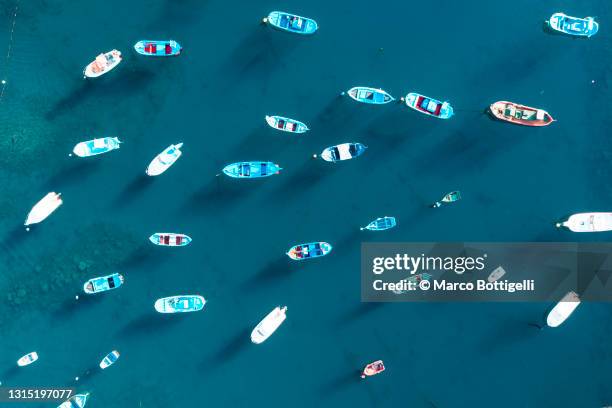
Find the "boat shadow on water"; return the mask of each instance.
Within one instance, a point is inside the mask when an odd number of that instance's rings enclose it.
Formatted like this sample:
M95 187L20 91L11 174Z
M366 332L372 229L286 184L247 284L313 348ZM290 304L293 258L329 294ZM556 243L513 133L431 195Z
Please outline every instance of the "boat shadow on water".
M54 316L53 321L56 322L64 322L68 318L75 314L78 310L82 310L84 308L88 308L100 303L104 297L104 294L90 295L80 293L78 300L73 297L62 302L59 306L53 313Z
M349 97L338 94L331 99L328 103L315 117L311 124L312 129L325 129L325 132L314 132L308 135L309 140L317 140L317 138L325 139L331 134L340 132L345 133L349 133L355 131L354 127L361 122L355 119L359 118L361 113L358 106L351 106L353 101L348 101Z
M283 180L272 194L284 198L278 203L284 206L287 200L294 200L307 193L327 177L330 177L334 171L341 167L332 163L324 163L320 160L311 159L305 162L297 170L288 170L283 178Z
M226 363L235 358L247 348L251 344L250 337L251 329L245 327L230 338L224 341L223 345L219 351L200 362L199 367L203 372L207 372L211 366L217 366Z
M117 331L116 335L122 338L144 336L148 335L155 331L166 330L176 325L183 320L180 316L159 314L161 313L149 312L135 319L128 323L119 330Z
M0 242L0 253L5 253L6 255L10 255L17 250L19 246L30 234L34 233L33 228L30 232L26 231L25 226L21 225L17 225L4 236Z
M120 269L133 271L139 269L146 269L147 266L157 266L171 259L178 252L174 251L164 251L165 248L159 248L150 243L143 243L131 252L120 265Z
M361 374L361 370L349 370L348 372L324 384L320 388L319 395L324 398L345 390L345 389L355 385L361 382L360 376Z
M62 167L61 170L47 180L45 184L46 189L53 190L59 190L64 187L77 182L82 182L89 176L99 169L101 161L99 160L86 160L71 158L69 163Z
M143 173L138 175L132 179L132 181L124 187L118 195L113 202L113 207L118 208L126 206L128 204L141 194L153 184L154 178Z
M1 374L2 383L4 386L6 382L7 384L7 380L10 380L16 377L16 376L19 372L20 371L18 365L13 365L15 366L12 366L6 370Z
M185 204L184 209L188 210L193 213L205 213L211 210L221 211L222 210L230 210L242 202L252 194L256 192L259 185L266 180L241 180L231 179L221 173L218 176L211 180L201 189L192 194Z
M279 283L279 279L291 277L290 276L296 271L295 262L290 260L286 254L274 260L267 263L256 273L252 276L241 286L244 291L250 291L256 287L266 286L273 282Z
M92 366L83 371L83 372L71 380L69 384L74 387L81 384L85 384L92 380L95 377L102 371L98 365Z

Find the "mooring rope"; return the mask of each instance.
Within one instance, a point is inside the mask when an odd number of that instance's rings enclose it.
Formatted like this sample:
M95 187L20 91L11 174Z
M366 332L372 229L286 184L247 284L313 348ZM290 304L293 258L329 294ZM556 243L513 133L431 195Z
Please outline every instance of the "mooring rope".
M2 102L6 87L7 83L6 77L8 70L9 63L12 53L14 38L15 29L20 0L16 0L15 7L12 17L12 23L10 26L10 32L7 52L4 65L3 76L0 82L1 83L0 96L0 103Z

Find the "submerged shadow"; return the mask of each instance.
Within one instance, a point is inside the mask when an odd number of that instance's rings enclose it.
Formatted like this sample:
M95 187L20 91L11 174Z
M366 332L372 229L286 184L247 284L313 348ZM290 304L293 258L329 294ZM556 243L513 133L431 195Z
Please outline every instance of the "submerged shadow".
M24 226L20 225L16 226L5 235L0 242L0 251L9 254L19 246L26 238L33 231L27 232Z
M343 314L338 318L337 325L345 325L357 320L361 320L366 316L376 311L381 309L384 303L367 302L369 303L360 303L355 307Z
M250 334L251 330L248 328L244 328L229 339L225 341L223 346L217 353L201 362L200 365L203 370L211 366L215 366L226 363L235 358L249 346L250 342Z
M266 181L257 179L243 180L231 179L224 175L220 174L209 182L209 183L190 197L186 203L185 207L193 212L205 212L209 210L228 210L234 207L256 191L261 182Z
M282 278L287 278L294 272L295 268L292 268L291 261L287 256L283 256L269 262L255 274L251 277L242 285L244 290L250 290L254 287L266 285L273 281L276 281Z
M19 372L19 368L17 365L13 365L2 373L2 385L6 385L7 381L13 379Z
M158 265L165 261L169 260L171 256L177 252L175 251L162 251L158 250L166 248L159 248L150 243L143 243L138 247L129 255L124 260L121 265L121 269L132 270L142 268L151 265Z
M489 337L487 337L483 340L482 347L483 352L490 352L511 347L517 343L527 341L543 332L543 323L536 323L528 321L518 321L506 322L496 327Z
M319 394L323 397L327 397L343 390L362 381L360 378L361 370L353 370L353 371L346 373L331 381L321 386Z
M84 384L90 381L101 372L101 368L97 365L88 368L80 374L71 380L70 384L73 386L80 384Z
M146 336L152 332L167 329L176 324L182 319L177 316L167 315L150 312L133 320L121 328L116 334L120 337L129 337Z
M123 188L114 201L113 204L114 207L121 207L126 205L133 201L136 197L144 192L148 188L152 185L153 181L153 177L147 175L143 173L143 174L138 175L127 185Z
M101 302L104 297L104 294L99 294L89 295L80 293L78 300L74 298L67 299L59 305L59 306L53 313L54 317L53 321L59 322L71 317L73 315L79 310L84 308L88 308L93 306Z
M276 188L276 192L272 195L280 195L285 200L298 198L303 195L316 186L326 177L333 173L340 166L336 166L332 163L322 163L321 161L310 160L303 163L300 168L287 174L282 183Z
M100 166L100 160L92 160L94 161L87 160L75 159L69 163L57 173L48 179L45 184L47 189L54 189L56 190L60 188L71 184L77 181L81 181L97 170Z

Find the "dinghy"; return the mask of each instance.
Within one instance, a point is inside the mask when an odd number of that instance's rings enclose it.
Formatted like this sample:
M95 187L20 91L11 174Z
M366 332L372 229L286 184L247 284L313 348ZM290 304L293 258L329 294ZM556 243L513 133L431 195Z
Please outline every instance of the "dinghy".
M223 173L232 178L258 178L271 176L279 173L283 169L273 162L253 161L249 162L239 162L228 165L223 169Z
M413 275L405 279L406 283L408 284L412 284L416 288L420 288L419 284L420 284L421 281L431 281L432 277L433 277L431 274L427 273L422 273L414 275ZM409 290L407 290L396 289L391 291L395 293L396 294L402 294L407 292ZM397 282L400 283L402 282Z
M395 100L390 94L381 89L377 89L368 87L352 87L347 93L351 98L357 101L362 103L373 104L385 104L391 102Z
M93 156L109 152L116 149L120 149L120 140L116 137L105 137L79 143L74 147L73 152L76 156L82 157L86 157Z
M77 394L73 396L69 399L58 406L57 408L84 408L86 404L89 397L89 393L84 393L86 394Z
M89 280L85 283L83 287L85 293L89 294L93 294L107 291L115 289L119 287L124 283L124 279L122 275L118 273L115 273L110 275L99 277L94 278Z
M287 306L282 307L278 306L270 312L253 330L251 334L251 341L256 344L261 344L271 336L286 319Z
M382 360L378 360L367 365L364 369L361 375L362 380L363 379L367 377L365 376L373 376L378 374L384 371L386 369Z
M392 228L396 226L396 221L395 217L390 217L386 216L381 218L377 218L376 220L372 221L365 227L360 228L361 231L365 229L373 231L379 231L386 230Z
M312 242L314 243L309 243L292 246L286 254L293 260L301 260L320 257L327 255L332 249L332 245L326 242Z
M574 36L590 37L596 34L599 28L599 24L591 17L580 18L567 15L559 12L560 13L554 13L546 23L553 29L560 32Z
M105 369L113 364L117 361L120 356L120 355L119 351L113 350L103 358L99 365L101 369Z
M563 323L574 311L580 303L580 299L577 293L570 291L559 301L549 313L547 317L547 325L550 327L557 327Z
M182 48L179 43L173 40L142 40L137 42L134 46L135 51L142 55L149 56L173 56L181 54Z
M266 116L266 121L270 127L283 131L293 133L297 133L299 134L304 133L309 130L307 126L303 123L299 121L292 119L280 116Z
M98 77L110 71L116 67L122 60L121 52L115 49L108 52L100 54L96 57L96 59L86 66L84 70L84 77Z
M146 170L146 174L150 176L156 176L161 174L164 172L178 160L182 154L181 149L184 143L179 143L175 145L171 145L158 155L152 161L149 165Z
M612 230L612 213L608 212L595 212L591 213L579 213L571 215L565 222L555 224L558 227L565 227L574 232L603 232Z
M318 25L314 20L296 15L280 11L272 11L267 17L263 19L263 22L269 24L274 27L284 31L305 35L312 34L318 29Z
M185 246L189 244L192 240L190 237L184 234L168 233L155 233L148 238L153 244L161 246Z
M402 99L407 106L421 113L442 119L448 119L453 116L454 112L452 106L447 102L442 102L420 94L412 92L406 95L406 97Z
M487 281L490 283L497 281L506 274L506 271L500 266L499 266L491 272L492 273L488 276Z
M37 203L34 206L29 213L24 224L26 226L39 223L46 219L49 215L55 211L63 202L59 195L61 195L54 192L50 192ZM30 230L27 227L26 230Z
M439 201L435 202L432 206L433 208L437 208L442 206L445 203L450 203L455 202L461 199L461 195L459 191L454 191L447 194Z
M348 160L359 156L363 154L368 147L360 143L344 143L338 145L329 147L323 150L320 156L324 160L330 162L335 162L339 161Z
M206 300L201 295L179 295L157 299L154 305L156 311L160 313L182 313L198 311L202 310L206 302Z
M38 356L37 352L34 351L23 356L17 361L17 365L21 367L29 365L33 363L38 360Z
M498 119L504 121L520 125L538 127L550 125L554 120L550 114L544 110L530 107L506 101L499 101L490 105L490 111L493 116Z

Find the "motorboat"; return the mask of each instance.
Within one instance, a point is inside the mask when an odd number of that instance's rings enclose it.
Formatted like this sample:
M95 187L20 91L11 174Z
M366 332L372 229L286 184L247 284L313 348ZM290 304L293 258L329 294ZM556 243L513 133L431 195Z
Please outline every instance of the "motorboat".
M274 115L272 116L267 115L265 118L269 126L275 129L287 132L300 134L305 132L310 129L303 123L294 119Z
M444 204L455 202L460 200L461 198L461 193L458 191L454 191L447 194L439 201L435 202L432 206L433 208L437 208L442 206Z
M115 289L120 287L124 282L124 278L120 273L115 273L110 275L99 277L93 278L89 280L85 283L83 287L85 293L89 294L93 294L107 291Z
M318 28L317 22L312 19L281 11L272 11L267 17L263 19L263 22L268 24L278 29L289 32L304 35L314 34Z
M86 393L82 394L77 394L73 396L66 401L59 405L57 408L84 408L86 404L90 394L89 393Z
M392 228L396 226L396 221L395 217L390 217L386 216L384 217L378 218L372 221L366 226L359 229L362 230L366 229L373 231L379 231L386 230Z
M223 168L223 173L232 178L258 178L271 176L279 173L282 169L279 165L272 162L256 161L250 161L248 162L240 162L229 164Z
M36 351L34 351L23 356L17 361L17 365L21 367L29 365L33 363L39 359L38 355Z
M191 237L184 234L170 233L155 233L148 238L153 244L161 246L186 246L192 241Z
M330 162L334 162L347 160L355 158L363 154L368 147L360 143L344 143L338 145L332 146L324 149L320 156L324 160Z
M39 223L43 221L60 206L63 202L59 194L54 192L50 192L38 202L34 206L29 213L24 224L26 227L30 225ZM28 230L30 228L25 228Z
M106 137L102 138L99 138L88 141L78 143L73 149L73 153L77 156L82 157L86 157L98 155L112 151L120 148L120 140L116 137Z
M549 113L544 110L506 101L499 101L492 104L489 109L492 115L497 119L515 124L536 127L540 127L549 125L555 121Z
M563 323L574 311L580 303L580 299L577 293L570 291L554 306L552 310L548 313L546 321L549 327L557 327Z
M173 40L142 40L137 42L134 46L135 51L142 55L149 56L175 56L181 54L182 48L179 43Z
M580 18L566 15L566 14L559 12L553 14L547 22L550 28L560 32L574 36L586 37L590 37L596 34L599 28L599 24L591 17Z
M108 52L99 54L92 62L85 67L84 72L84 77L98 77L102 75L107 73L116 67L122 60L121 52L115 49Z
M487 277L487 281L490 283L497 281L506 274L506 272L504 268L500 266L499 266L491 272L491 274Z
M168 147L153 159L149 165L146 170L146 174L150 176L156 176L162 174L178 160L182 154L181 149L184 143L179 143L175 145L173 144Z
M277 306L262 320L259 323L253 330L251 334L251 341L256 344L261 344L271 336L286 319L286 315L287 307L285 306L283 307Z
M332 245L326 242L312 242L293 246L287 253L290 258L294 260L301 260L320 257L324 256L330 253L332 249Z
M206 300L201 295L176 295L178 296L173 296L157 299L154 305L156 311L160 313L182 313L198 311L202 310L206 302Z
M407 106L423 114L443 119L448 119L454 115L454 111L449 102L444 102L413 92L406 94L403 100Z
M101 369L105 369L107 368L116 362L120 356L120 355L119 351L113 350L105 356L102 360L99 365Z
M597 232L612 231L612 213L608 212L593 212L591 213L579 213L571 215L566 221L556 224L557 227L565 227L574 232Z
M352 88L346 92L349 96L356 101L363 103L370 104L386 104L395 100L392 96L382 89L378 89L369 87L358 87L360 86Z
M427 281L431 282L433 275L426 273L419 273L411 276L405 279L405 285L411 285L416 289L420 289L420 282ZM395 289L391 291L398 295L402 294L407 292L409 290ZM399 285L402 282L398 282Z
M368 376L373 376L381 373L386 369L382 360L379 360L368 364L364 369L361 375L362 380Z

